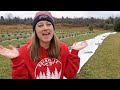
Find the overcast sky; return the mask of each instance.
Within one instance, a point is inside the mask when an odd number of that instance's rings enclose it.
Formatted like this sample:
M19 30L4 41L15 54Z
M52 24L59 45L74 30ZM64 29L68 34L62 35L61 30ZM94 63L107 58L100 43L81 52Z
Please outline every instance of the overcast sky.
M54 17L61 18L63 16L64 17L68 17L72 18L77 17L86 17L84 18L88 17L89 19L89 17L100 18L105 18L105 19L111 16L113 17L117 17L115 16L119 17L120 15L120 11L50 11ZM23 18L27 17L25 18L32 17L33 18L36 12L39 12L37 11L0 11L0 16L2 16L6 17L6 16L11 14L11 17L16 17Z

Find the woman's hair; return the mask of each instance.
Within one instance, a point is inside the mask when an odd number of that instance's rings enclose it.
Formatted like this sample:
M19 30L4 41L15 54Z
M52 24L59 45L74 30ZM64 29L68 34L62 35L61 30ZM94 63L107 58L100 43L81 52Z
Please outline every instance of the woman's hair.
M33 60L37 61L35 60L40 60L40 42L38 37L35 31L34 32L31 39L31 43L29 47L30 56ZM57 37L55 33L55 31L52 39L51 38L50 44L48 50L48 57L51 58L58 58L60 55L60 51L59 42Z

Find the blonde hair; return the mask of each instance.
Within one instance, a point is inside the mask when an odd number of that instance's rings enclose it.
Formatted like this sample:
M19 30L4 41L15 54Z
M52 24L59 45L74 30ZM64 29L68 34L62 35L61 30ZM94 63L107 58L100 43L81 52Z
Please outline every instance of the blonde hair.
M40 60L40 42L38 37L36 33L37 32L34 32L31 38L31 43L29 47L30 56L32 59L36 61L36 60ZM47 53L49 58L58 58L60 55L60 51L59 42L57 37L55 33L55 31L52 40L51 38L50 44L48 49L48 53Z

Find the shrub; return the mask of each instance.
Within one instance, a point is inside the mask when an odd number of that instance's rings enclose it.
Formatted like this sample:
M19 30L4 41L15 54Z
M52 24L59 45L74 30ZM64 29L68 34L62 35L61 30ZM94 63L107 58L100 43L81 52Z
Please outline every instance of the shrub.
M93 31L93 26L91 24L89 27L90 32L91 31Z
M5 37L5 35L2 35L2 37Z
M114 23L114 29L115 31L119 31L120 33L120 18L117 18L115 19L113 25Z

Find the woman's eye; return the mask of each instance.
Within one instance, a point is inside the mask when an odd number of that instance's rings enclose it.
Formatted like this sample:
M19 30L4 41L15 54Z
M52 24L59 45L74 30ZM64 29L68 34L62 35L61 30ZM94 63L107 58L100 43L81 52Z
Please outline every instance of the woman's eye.
M47 24L49 26L52 24Z
M42 27L44 25L38 25L38 27Z

